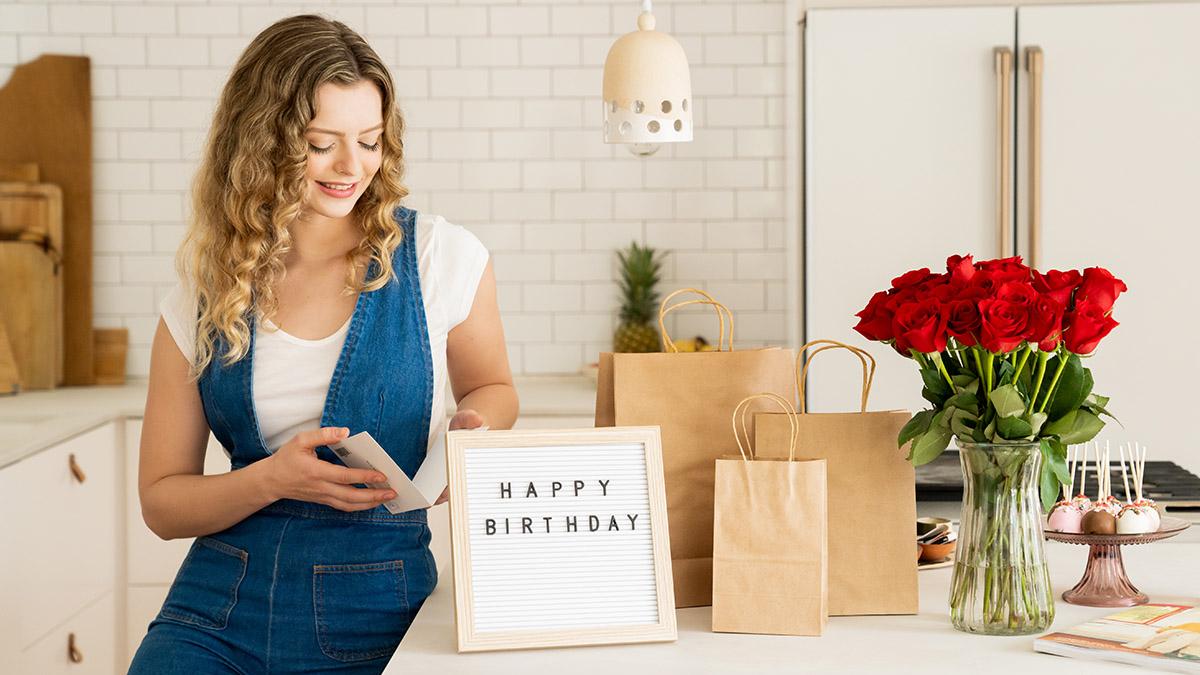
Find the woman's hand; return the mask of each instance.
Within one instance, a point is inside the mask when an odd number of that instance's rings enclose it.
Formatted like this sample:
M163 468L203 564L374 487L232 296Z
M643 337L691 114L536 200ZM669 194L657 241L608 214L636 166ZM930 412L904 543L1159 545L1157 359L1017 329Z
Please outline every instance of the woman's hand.
M473 429L484 426L485 422L483 416L475 410L465 409L457 412L451 419L448 426L448 430L467 429ZM449 491L447 486L435 502L434 506L447 502L449 495Z
M356 488L355 483L383 483L387 477L377 471L345 467L318 458L315 448L334 443L347 437L350 430L340 427L325 427L315 430L300 432L265 460L272 464L268 473L268 488L274 499L292 499L323 504L344 511L359 511L374 508L396 496L395 491L388 489Z

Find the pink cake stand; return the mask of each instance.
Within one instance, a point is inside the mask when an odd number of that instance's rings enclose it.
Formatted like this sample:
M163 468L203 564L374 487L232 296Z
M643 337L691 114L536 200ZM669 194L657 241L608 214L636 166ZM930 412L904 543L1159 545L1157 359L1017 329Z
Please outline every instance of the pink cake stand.
M1150 533L1138 534L1093 535L1061 532L1048 529L1044 531L1047 539L1070 544L1085 544L1090 547L1088 561L1083 576L1075 587L1063 593L1063 598L1066 602L1079 605L1097 607L1125 607L1148 603L1148 596L1140 591L1130 582L1124 567L1120 547L1126 545L1148 544L1172 537L1185 530L1191 525L1187 520L1163 515L1159 530Z

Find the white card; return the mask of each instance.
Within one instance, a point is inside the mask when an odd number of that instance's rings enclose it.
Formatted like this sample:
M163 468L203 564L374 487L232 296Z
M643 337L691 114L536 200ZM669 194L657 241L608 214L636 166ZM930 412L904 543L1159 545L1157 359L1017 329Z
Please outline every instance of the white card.
M354 468L376 470L388 477L386 483L367 483L368 487L380 489L391 488L398 496L382 504L391 514L432 507L447 485L445 442L445 429L443 429L428 452L414 479L410 479L368 432L361 432L329 446L346 465ZM474 430L479 431L487 430L485 426Z

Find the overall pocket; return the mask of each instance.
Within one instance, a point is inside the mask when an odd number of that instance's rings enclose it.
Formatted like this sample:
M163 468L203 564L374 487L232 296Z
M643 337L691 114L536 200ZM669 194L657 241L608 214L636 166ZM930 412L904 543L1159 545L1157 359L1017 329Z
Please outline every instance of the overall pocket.
M220 630L226 627L229 615L237 600L238 589L247 569L248 552L209 537L200 537L193 544L183 563L160 612L162 618L207 628Z
M339 661L354 661L374 659L392 654L412 621L407 594L407 585L403 559L389 562L313 566L314 612L319 645L324 655Z

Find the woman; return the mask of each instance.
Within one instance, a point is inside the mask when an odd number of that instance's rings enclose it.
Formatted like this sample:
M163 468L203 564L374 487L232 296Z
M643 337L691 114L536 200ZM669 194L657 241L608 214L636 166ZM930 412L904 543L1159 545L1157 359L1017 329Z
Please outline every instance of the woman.
M393 515L379 505L395 493L356 485L386 480L380 473L344 467L326 445L367 430L411 477L444 423L444 385L448 378L458 406L449 428L510 428L518 413L487 251L469 232L444 220L404 209L402 121L388 69L362 38L343 24L313 15L280 20L255 38L238 61L221 95L194 188L192 223L178 260L183 281L165 300L153 347L138 483L145 522L162 538L197 537L131 665L132 673L380 672L437 579L424 510ZM231 456L232 472L203 476L204 452L210 429Z

